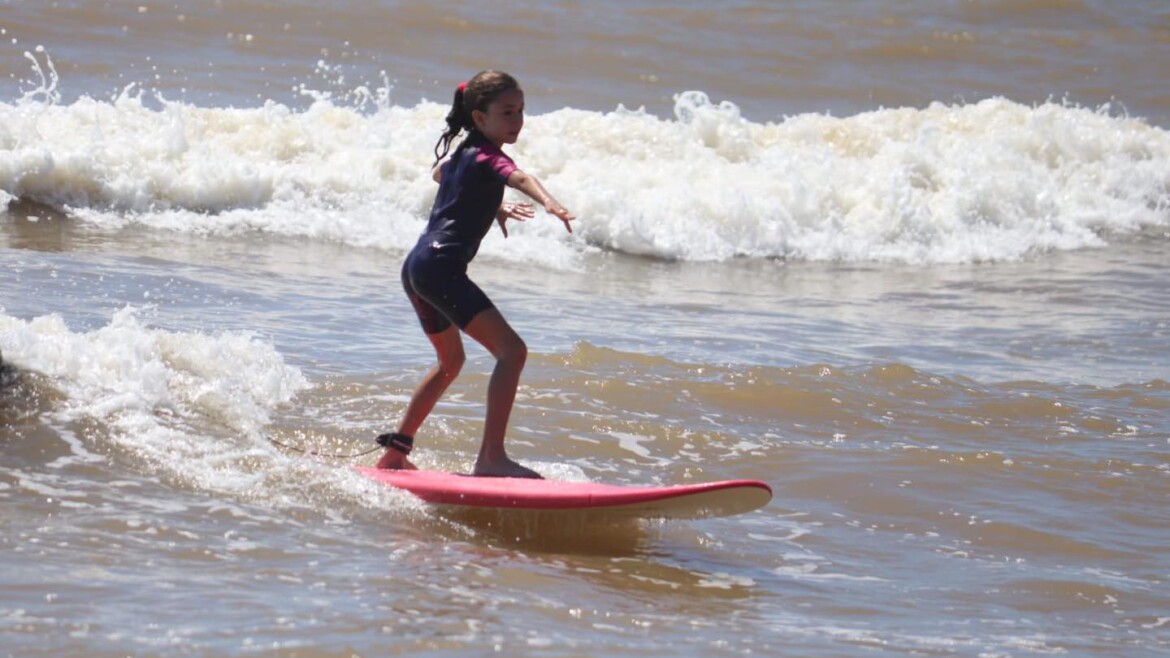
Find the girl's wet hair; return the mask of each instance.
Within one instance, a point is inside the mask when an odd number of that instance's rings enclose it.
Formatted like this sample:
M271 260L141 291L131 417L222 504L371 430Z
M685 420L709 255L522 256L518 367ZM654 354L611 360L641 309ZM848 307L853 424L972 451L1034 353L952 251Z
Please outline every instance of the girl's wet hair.
M514 77L505 72L494 70L486 70L478 73L467 82L459 86L455 91L452 106L446 118L447 127L435 146L436 165L449 153L451 144L463 130L471 131L476 128L471 114L475 110L486 112L489 105L503 92L512 89L520 89L519 84Z

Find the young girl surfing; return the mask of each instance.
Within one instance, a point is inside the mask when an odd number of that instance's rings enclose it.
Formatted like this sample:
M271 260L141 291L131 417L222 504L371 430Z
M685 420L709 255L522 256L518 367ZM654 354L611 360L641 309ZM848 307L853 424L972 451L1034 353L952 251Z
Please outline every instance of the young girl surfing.
M538 179L519 169L500 147L516 142L524 122L524 94L516 80L505 72L481 71L456 90L445 130L435 147L434 179L440 184L427 226L402 267L402 283L439 362L425 375L407 407L396 432L380 435L376 440L387 449L376 466L388 469L414 469L408 458L415 433L461 369L465 360L461 331L483 345L497 360L489 382L483 438L474 469L474 475L539 478L540 474L509 459L503 443L521 372L527 357L527 347L480 288L467 277L467 267L494 220L507 238L507 220L523 221L535 215L531 204L501 204L505 186L521 191L561 221L570 233L573 215L546 191ZM464 129L469 133L445 162L452 143Z

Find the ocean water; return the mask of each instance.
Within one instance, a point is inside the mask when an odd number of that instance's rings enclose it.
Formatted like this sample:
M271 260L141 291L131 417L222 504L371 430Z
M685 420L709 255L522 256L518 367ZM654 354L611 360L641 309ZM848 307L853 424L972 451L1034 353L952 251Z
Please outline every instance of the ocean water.
M618 3L206 2L0 2L0 502L0 655L9 656L922 656L1150 656L1170 654L1170 255L1170 8L1160 2L1065 1ZM529 121L511 154L579 216L572 236L544 214L487 239L471 271L531 350L509 433L510 454L552 478L642 485L757 477L776 491L767 508L730 519L622 524L543 516L450 513L359 478L348 467L377 460L371 437L392 427L433 356L396 281L401 260L420 232L435 190L428 172L452 87L486 66L512 71L527 90ZM477 448L491 356L469 345L467 367L418 435L418 464L434 469L468 470Z

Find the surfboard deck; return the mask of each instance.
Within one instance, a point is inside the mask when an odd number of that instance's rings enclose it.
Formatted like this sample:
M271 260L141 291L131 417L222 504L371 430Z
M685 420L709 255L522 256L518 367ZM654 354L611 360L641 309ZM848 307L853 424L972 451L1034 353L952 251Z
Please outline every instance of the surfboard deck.
M771 500L772 492L768 484L755 480L735 480L667 486L630 486L598 483L510 478L477 477L446 472L421 470L413 471L355 467L357 472L367 478L411 493L425 502L436 505L513 510L568 510L601 512L609 516L635 518L694 519L736 515L760 508Z

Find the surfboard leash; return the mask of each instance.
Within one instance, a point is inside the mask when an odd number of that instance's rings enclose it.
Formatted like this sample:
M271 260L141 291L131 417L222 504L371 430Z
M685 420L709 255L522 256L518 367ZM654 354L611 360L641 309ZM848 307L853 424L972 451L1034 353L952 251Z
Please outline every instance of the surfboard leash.
M348 454L334 454L321 452L290 445L277 440L265 435L264 437L268 442L285 449L299 453L319 457L338 459L354 459L365 456L382 449L380 445L360 453Z

